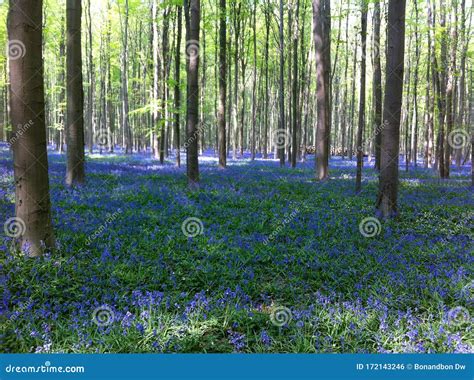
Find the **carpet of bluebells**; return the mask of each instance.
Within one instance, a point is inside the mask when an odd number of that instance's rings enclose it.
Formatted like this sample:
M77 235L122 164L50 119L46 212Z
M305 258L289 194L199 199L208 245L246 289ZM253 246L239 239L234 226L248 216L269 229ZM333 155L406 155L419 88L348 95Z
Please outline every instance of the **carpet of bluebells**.
M184 168L176 168L171 158L162 166L148 155L96 154L87 157L87 182L82 188L65 188L65 157L51 151L49 155L52 205L57 251L34 260L16 251L12 238L0 235L2 297L1 346L3 352L407 352L474 352L473 305L473 202L469 167L453 168L450 180L440 181L433 170L419 166L406 172L401 164L400 218L376 224L369 236L361 230L362 220L373 217L378 178L370 163L365 163L362 194L355 195L355 162L334 157L330 163L330 180L321 183L313 180L314 157L294 168L280 168L276 160L231 159L227 170L219 170L211 152L201 158L201 190L188 192ZM14 216L13 164L6 144L0 147L0 222ZM188 230L184 222L190 220L194 223Z

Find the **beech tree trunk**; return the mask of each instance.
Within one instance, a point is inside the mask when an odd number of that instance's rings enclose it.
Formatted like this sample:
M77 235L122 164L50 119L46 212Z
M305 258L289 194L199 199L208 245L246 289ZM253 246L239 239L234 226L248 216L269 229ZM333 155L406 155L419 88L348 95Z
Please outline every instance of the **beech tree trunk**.
M54 249L54 238L51 220L51 210L49 190L47 147L46 138L42 48L43 37L42 30L42 0L10 0L8 19L8 47L10 87L10 112L13 129L11 138L14 164L15 196L15 211L16 219L10 220L9 224L5 226L15 237L19 238L22 249L31 256L39 256L43 251L43 246L47 249Z
M399 158L400 124L403 84L404 62L405 24L405 16L406 0L389 0L388 11L387 53L386 74L385 94L383 112L384 127L382 131L382 139L381 168L379 180L379 192L376 206L383 218L389 218L397 215L398 209L397 205L399 170Z
M82 67L81 38L81 0L67 0L67 90L67 117L66 121L67 163L66 184L70 186L83 184L85 179L84 158L84 118L83 114L84 106Z
M382 79L380 53L380 25L381 21L380 10L380 2L375 0L374 17L374 34L373 47L374 51L373 66L373 78L374 100L374 116L375 138L375 169L380 170L381 140L382 116Z
M198 141L198 127L199 115L198 111L199 101L199 49L200 27L200 0L185 0L187 19L187 43L186 45L187 49L198 48L193 50L188 50L187 79L187 121L186 125L187 137L187 174L189 187L193 189L199 187Z
M226 38L227 40L226 31L226 0L220 0L219 40L219 95L218 118L218 138L219 160L219 168L226 168L227 158L226 133L226 101L227 87L227 65Z
M364 0L362 0L361 11L361 45L362 53L360 77L360 88L359 109L359 113L357 137L357 159L356 182L356 193L361 192L361 182L364 150L363 137L365 122L365 103L366 81L366 51L367 29L367 6Z
M328 91L329 92L328 74L330 68L330 64L327 60L329 47L327 43L328 38L325 34L330 32L327 28L327 22L326 18L330 17L328 4L328 0L313 0L313 16L315 51L316 72L317 84L317 112L316 153L316 178L320 180L328 179L329 141L330 134L329 115L330 112Z
M175 63L175 75L174 98L175 111L174 118L175 116L174 125L174 142L176 153L176 164L179 168L181 166L180 145L180 112L181 102L180 79L180 71L181 53L182 25L182 6L178 4L177 9L178 10L177 17L177 35L176 40Z

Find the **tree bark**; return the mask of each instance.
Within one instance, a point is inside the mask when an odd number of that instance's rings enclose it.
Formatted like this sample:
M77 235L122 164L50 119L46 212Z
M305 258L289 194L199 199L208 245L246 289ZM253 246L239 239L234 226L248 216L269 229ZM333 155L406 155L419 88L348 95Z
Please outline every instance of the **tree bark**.
M83 111L84 103L82 75L81 32L81 17L82 9L80 0L67 0L67 120L66 134L67 138L67 162L66 185L71 186L83 184L85 179L84 158L84 120Z
M397 201L398 193L399 164L400 121L403 86L404 60L405 25L405 14L406 0L389 0L388 11L387 56L385 94L383 112L384 127L382 131L382 141L381 168L379 180L379 192L377 202L377 207L380 213L383 218L389 218L397 215L398 211Z
M367 29L367 6L365 0L362 0L361 8L361 45L362 55L361 60L360 83L359 113L357 137L357 159L356 182L356 193L361 192L361 183L363 160L364 150L363 137L365 122L365 103L366 81L366 51Z
M8 19L8 47L10 87L10 112L13 129L11 144L13 152L15 189L15 213L16 217L6 228L17 238L19 238L22 249L31 256L41 255L43 248L54 249L54 238L51 220L51 210L49 190L47 147L46 138L42 48L43 37L42 30L42 0L10 0Z
M316 153L316 178L320 180L324 180L328 178L329 142L330 133L329 122L329 98L328 93L330 90L328 86L327 74L330 68L330 62L327 61L329 47L327 44L328 36L325 34L330 32L325 26L327 22L326 18L330 17L327 0L313 0L313 16L315 51L317 86L317 112Z
M226 23L226 0L220 0L219 37L219 95L218 118L218 138L219 160L219 168L225 168L227 164L226 118L226 105L227 83L227 59L226 42L227 38Z
M382 75L381 70L380 47L380 26L381 22L380 7L380 2L375 0L374 17L374 34L373 47L374 51L373 72L374 106L375 104L374 115L375 137L375 168L378 172L380 169L381 141L382 115Z
M187 49L191 49L191 46L197 47L197 50L188 50L187 77L187 120L186 124L187 138L187 170L188 184L191 189L199 187L198 141L198 121L199 115L198 111L199 101L199 49L200 27L200 0L185 0L186 8L187 20L186 24L187 28Z

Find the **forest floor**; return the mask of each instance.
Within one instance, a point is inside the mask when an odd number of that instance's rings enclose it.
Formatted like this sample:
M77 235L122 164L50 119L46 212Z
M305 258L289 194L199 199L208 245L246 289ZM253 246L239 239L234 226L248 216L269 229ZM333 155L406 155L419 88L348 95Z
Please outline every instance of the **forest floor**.
M146 156L90 155L86 161L87 183L81 188L69 189L64 186L65 157L51 152L49 157L53 216L58 250L39 259L27 259L14 250L11 238L1 237L3 291L2 352L474 352L473 307L472 202L468 168L452 169L452 180L439 181L432 169L401 169L400 218L379 224L373 217L378 182L376 173L365 163L362 194L355 196L355 162L334 157L330 163L330 180L322 183L313 180L314 157L296 169L280 168L276 160L230 160L228 170L217 170L216 160L210 156L201 157L201 191L188 192L184 168L177 169L171 161L163 166ZM13 165L6 144L0 147L0 221L14 216Z

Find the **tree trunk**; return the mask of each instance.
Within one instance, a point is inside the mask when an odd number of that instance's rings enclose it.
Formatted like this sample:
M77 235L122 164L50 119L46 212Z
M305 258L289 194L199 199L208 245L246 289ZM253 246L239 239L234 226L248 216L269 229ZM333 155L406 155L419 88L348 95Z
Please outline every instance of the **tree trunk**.
M51 210L49 190L47 147L46 138L42 48L42 0L10 0L8 19L8 50L10 78L10 113L13 130L11 142L13 151L15 190L15 218L9 219L5 225L5 229L9 231L9 235L19 239L22 249L31 256L39 256L43 251L43 246L47 249L54 249L54 239L51 221Z
M380 26L381 22L380 7L380 2L376 0L374 11L374 33L373 48L374 52L373 71L373 78L374 100L375 107L374 112L375 140L375 168L378 172L380 169L381 141L382 115L382 75L381 70L380 47Z
M174 134L174 142L176 153L176 164L179 168L181 166L180 145L180 112L181 102L180 79L181 46L182 30L182 6L178 4L177 9L178 10L177 17L177 36L176 40L175 63L175 75L174 98L175 107Z
M188 60L187 67L187 120L186 124L187 138L187 170L188 184L191 189L199 187L198 141L198 122L199 114L198 110L199 102L199 49L200 27L200 0L185 0L186 8L187 20L186 24L187 44L186 43Z
M219 96L218 119L218 138L219 160L219 168L225 168L227 162L226 129L226 109L227 65L226 38L227 40L226 31L226 0L220 0L219 37Z
M328 92L330 91L326 75L329 70L330 62L327 61L329 46L325 45L328 38L325 33L330 33L325 26L327 22L326 18L330 16L328 7L327 0L313 0L313 16L315 51L317 86L317 112L316 153L316 178L320 180L324 180L328 178L328 167L329 151L328 146L330 134L329 123Z
M399 165L400 120L403 86L404 58L405 26L405 8L406 4L405 0L389 0L388 11L387 53L386 74L385 94L383 110L384 127L382 131L382 141L381 168L379 180L379 192L377 202L377 207L380 213L383 218L389 218L397 215L398 209L397 205L398 189Z
M279 121L278 130L275 134L274 140L276 141L278 148L278 155L281 167L285 166L286 123L285 122L285 105L284 82L284 31L283 27L284 23L283 0L280 0L279 7L280 20L279 27L279 55L280 59L279 82Z
M84 141L83 94L82 71L81 40L81 0L67 0L67 120L66 134L67 138L67 163L66 184L70 186L83 184L85 179L84 158Z
M296 7L296 11L294 23L293 38L293 67L292 90L292 133L291 156L291 165L294 169L296 166L297 155L298 149L298 143L297 139L299 128L299 120L297 112L299 108L298 97L299 86L298 85L298 46L299 10L300 4L299 0L297 0Z
M366 50L367 28L367 6L364 0L362 0L361 19L361 46L362 54L361 61L360 84L359 114L357 137L357 159L356 182L356 193L361 192L361 183L363 160L364 150L363 137L365 122L365 101L366 79Z

